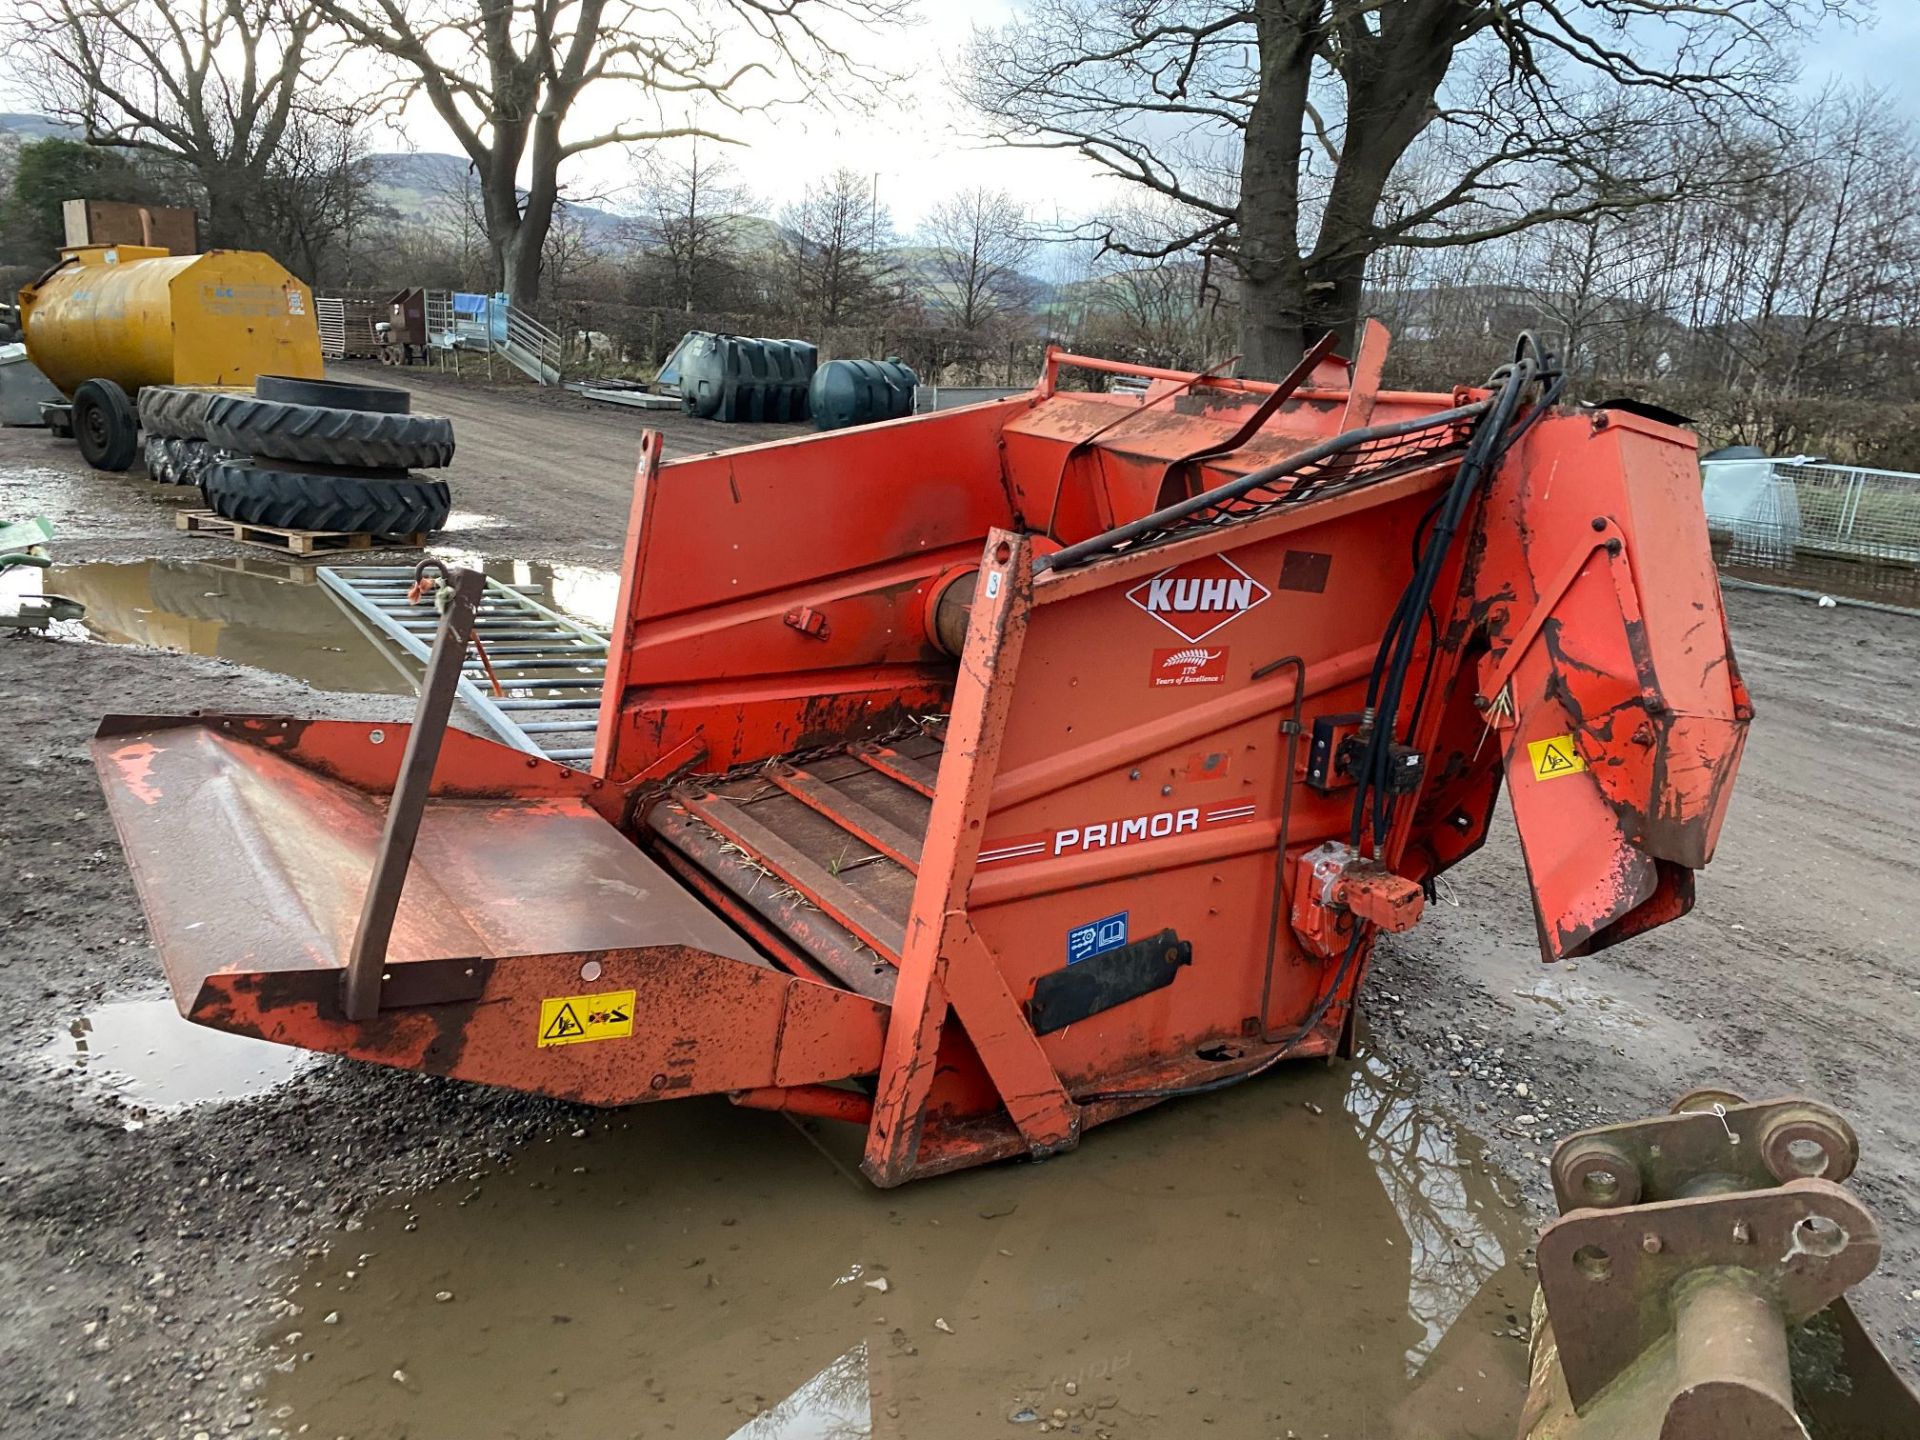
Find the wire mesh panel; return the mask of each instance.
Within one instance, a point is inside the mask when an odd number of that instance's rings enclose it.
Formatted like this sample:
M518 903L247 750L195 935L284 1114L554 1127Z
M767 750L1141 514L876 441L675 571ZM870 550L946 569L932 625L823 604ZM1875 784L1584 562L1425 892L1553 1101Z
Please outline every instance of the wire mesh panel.
M1920 566L1920 475L1826 464L1780 462L1774 470L1795 492L1804 544L1841 553Z
M423 293L423 309L428 342L433 347L450 348L455 344L453 299L450 291L428 290Z
M1810 461L1756 457L1702 461L1703 499L1717 558L1727 571L1784 585L1804 585L1908 605L1920 601L1920 475Z

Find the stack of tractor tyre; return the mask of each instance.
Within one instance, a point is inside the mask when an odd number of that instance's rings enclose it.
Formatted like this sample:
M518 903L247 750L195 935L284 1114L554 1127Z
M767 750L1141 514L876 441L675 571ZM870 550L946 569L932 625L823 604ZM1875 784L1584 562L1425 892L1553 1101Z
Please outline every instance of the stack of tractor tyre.
M224 518L258 526L407 537L443 529L451 506L447 482L413 473L448 466L455 452L451 422L443 417L412 414L410 392L394 387L262 375L252 392L150 388L141 393L141 421L148 434L147 464L155 479L200 486L210 509Z

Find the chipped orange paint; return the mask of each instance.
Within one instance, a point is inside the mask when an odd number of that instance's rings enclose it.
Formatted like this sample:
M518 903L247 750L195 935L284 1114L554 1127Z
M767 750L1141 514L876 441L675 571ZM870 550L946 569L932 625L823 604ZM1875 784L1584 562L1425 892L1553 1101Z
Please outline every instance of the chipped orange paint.
M1465 520L1414 659L1428 681L1398 719L1426 764L1347 903L1296 904L1303 855L1348 835L1352 788L1306 784L1306 747L1317 718L1351 725L1428 509L1454 475L1456 432L1437 428L1431 452L1382 478L1336 464L1343 488L1056 569L1049 558L1175 493L1215 487L1333 436L1343 424L1415 422L1479 397L1379 391L1385 333L1370 326L1359 365L1327 360L1245 437L1272 387L1054 355L1032 393L919 418L664 463L652 434L641 450L592 775L450 733L401 907L379 1017L356 1027L337 1012L338 976L406 731L327 722L230 717L110 719L94 749L181 1010L204 1023L460 1078L609 1105L724 1091L744 1103L865 1124L867 1173L884 1186L1001 1157L1070 1149L1087 1128L1178 1093L1342 1044L1378 926L1412 923L1423 884L1481 844L1502 780L1509 781L1545 956L1583 953L1684 913L1721 825L1751 708L1732 660L1704 529L1691 436L1617 411L1554 416L1526 434ZM876 831L867 842L905 877L878 954L832 938L831 905L759 910L663 838L701 807L691 800L650 811L667 784L826 751L860 762L929 810L924 837ZM1129 946L1172 932L1192 960L1129 990L1093 955L1068 977L1068 933L1122 916ZM535 1046L542 997L635 989L636 1035L588 1045ZM1536 785L1527 745L1571 735L1588 770ZM1037 1034L1028 1006L1064 976L1097 1002ZM853 946L872 996L824 980L805 944ZM1059 390L1061 372L1075 366L1141 376L1149 396ZM974 598L954 655L930 611L971 572ZM1205 684L1149 684L1155 655L1205 648ZM943 717L944 750L919 759L897 747L927 717Z

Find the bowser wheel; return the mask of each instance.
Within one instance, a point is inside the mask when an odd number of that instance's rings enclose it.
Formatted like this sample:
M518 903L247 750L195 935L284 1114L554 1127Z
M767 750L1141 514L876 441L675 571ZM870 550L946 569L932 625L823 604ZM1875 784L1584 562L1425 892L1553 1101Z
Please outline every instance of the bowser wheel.
M73 429L82 455L94 469L123 473L131 467L138 450L139 424L131 402L124 389L110 379L92 379L81 384L75 392L73 406Z

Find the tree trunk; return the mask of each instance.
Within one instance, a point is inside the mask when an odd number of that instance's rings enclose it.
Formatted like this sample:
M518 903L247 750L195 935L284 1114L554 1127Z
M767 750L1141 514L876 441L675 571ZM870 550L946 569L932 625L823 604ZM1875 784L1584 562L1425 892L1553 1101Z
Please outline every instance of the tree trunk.
M1243 144L1236 261L1242 280L1242 374L1258 378L1282 378L1303 354L1304 280L1299 251L1301 150L1321 0L1259 0L1255 7L1261 74L1260 88L1250 108Z
M538 240L532 239L532 227L523 223L503 249L503 286L513 307L531 313L539 297L542 246L544 242L544 232Z
M1243 273L1241 284L1241 362L1237 373L1252 378L1277 379L1286 375L1301 359L1306 345L1302 320L1306 302L1297 275L1268 274L1261 277Z

